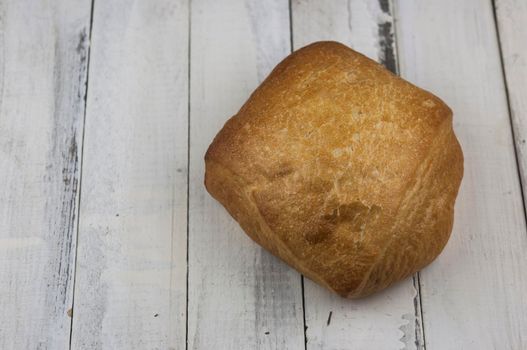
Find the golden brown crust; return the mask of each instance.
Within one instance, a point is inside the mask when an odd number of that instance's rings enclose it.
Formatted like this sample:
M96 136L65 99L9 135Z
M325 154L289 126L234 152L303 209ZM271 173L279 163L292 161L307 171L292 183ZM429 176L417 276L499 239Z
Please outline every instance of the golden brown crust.
M209 192L224 205L251 238L310 278L343 296L360 297L384 288L424 267L440 253L447 241L452 228L454 203L463 173L463 155L452 129L452 112L439 98L397 77L378 64L341 44L333 42L317 42L297 51L281 62L251 96L238 113L227 122L207 150L205 183Z

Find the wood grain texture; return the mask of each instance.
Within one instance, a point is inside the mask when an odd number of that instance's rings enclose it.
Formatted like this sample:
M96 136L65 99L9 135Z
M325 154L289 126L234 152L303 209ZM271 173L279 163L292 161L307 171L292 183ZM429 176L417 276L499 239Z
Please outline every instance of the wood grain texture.
M288 2L284 0L265 1L251 0L237 0L222 2L207 0L194 0L191 6L191 85L190 142L189 255L188 349L304 349L304 339L300 275L251 241L222 207L206 191L203 184L205 150L227 119L236 113L262 78L266 76L277 63L290 52Z
M0 4L0 180L0 311L0 349L65 349L69 347L71 318L66 314L72 303L78 193L82 137L90 12L90 0L42 2L37 1L2 0Z
M428 350L443 349L527 349L527 237L515 157L491 2L478 0L462 1L449 0L424 2L416 1L397 1L396 6L398 42L401 72L404 77L442 97L454 112L454 125L465 155L465 174L456 206L456 217L452 236L443 254L431 265L421 272L421 290L425 336Z
M90 49L91 0L0 0L0 264L0 349L185 349L188 335L188 349L347 349L422 349L426 345L427 350L474 349L527 349L527 234L518 171L523 179L524 200L527 196L527 28L527 2L518 0L434 0L428 1L354 0L291 0L294 49L317 40L340 40L394 70L398 67L398 47L402 76L442 97L454 110L455 129L465 151L465 176L456 208L454 235L441 257L421 272L422 320L417 280L408 279L373 297L356 301L345 300L306 280L303 308L301 276L248 239L225 211L203 188L204 154L214 135L279 61L291 51L288 0L191 0L96 0ZM187 276L188 280L188 334L186 328ZM501 44L505 84L503 79L498 37ZM85 127L86 83L89 87ZM190 239L187 253L187 208ZM493 2L499 33L494 25ZM509 91L510 118L505 88ZM303 312L307 328L305 342Z
M305 303L308 349L420 349L423 345L417 283L410 278L372 297L355 301L347 300L331 294L309 280L305 281ZM388 68L395 72L397 65L395 39L393 33L393 20L389 1L373 1L357 0L322 2L314 0L297 0L292 2L293 16L293 41L295 50L317 40L333 40L342 42L375 60L383 63Z
M495 8L501 46L502 56L508 91L512 124L515 137L515 144L518 164L522 181L523 188L524 210L527 206L527 25L527 2L522 0L495 0Z
M364 0L340 0L328 2L309 0L292 0L293 26L293 37L294 49L300 48L315 41L328 40L341 42L359 51L370 58L383 64L394 73L397 69L396 50L392 12L391 7L391 0L368 1Z
M77 269L73 318L72 349L181 349L185 348L187 191L188 127L188 3L184 1L139 1L114 0L95 2L93 24L83 165Z

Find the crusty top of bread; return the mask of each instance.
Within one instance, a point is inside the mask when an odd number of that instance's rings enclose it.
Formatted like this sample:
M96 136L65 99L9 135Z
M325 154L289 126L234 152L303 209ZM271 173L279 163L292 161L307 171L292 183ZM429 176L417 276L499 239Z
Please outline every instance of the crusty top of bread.
M463 155L452 128L452 111L440 99L394 75L377 63L341 44L334 42L317 42L295 52L283 60L254 92L236 115L228 120L207 150L205 183L208 190L240 224L250 237L308 277L345 297L360 297L382 289L424 267L440 253L449 238L453 222L453 207L463 173Z

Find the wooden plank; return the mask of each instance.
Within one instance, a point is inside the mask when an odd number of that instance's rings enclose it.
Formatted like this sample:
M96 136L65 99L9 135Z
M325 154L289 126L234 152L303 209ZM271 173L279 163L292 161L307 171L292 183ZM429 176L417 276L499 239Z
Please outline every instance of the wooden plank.
M41 2L20 0L2 0L0 4L0 180L0 293L0 349L68 349L71 319L66 314L72 303L76 233L77 229L78 191L84 110L84 102L90 22L90 0Z
M407 79L441 96L453 109L455 129L462 145L465 157L465 174L456 206L456 217L452 237L443 254L431 265L421 272L421 288L425 336L428 349L527 349L527 236L519 184L496 34L490 1L469 0L465 1L448 0L428 1L397 1L397 28L401 73Z
M305 303L308 349L395 349L403 346L407 349L421 348L423 344L421 333L421 320L417 282L410 278L383 292L362 300L354 301L343 299L330 293L306 279L305 286ZM296 49L318 40L335 40L346 44L371 58L380 62L393 71L397 69L396 52L393 31L393 20L389 1L344 0L325 2L311 0L293 2L293 42Z
M527 206L527 28L525 24L527 23L527 2L522 0L495 0L495 9L502 52L502 56L508 91L512 124L515 137L515 144L517 155L517 159L522 181L523 188L524 210Z
M295 50L315 41L331 40L341 42L357 50L372 59L382 63L394 73L397 69L397 63L395 39L393 31L393 24L394 20L391 13L391 1L387 0L370 1L364 0L341 0L326 2L311 0L292 0L293 26L293 41Z
M203 185L204 165L203 157L208 146L227 119L236 113L259 82L290 50L288 4L287 0L275 0L263 2L256 0L236 0L225 2L210 0L194 0L191 6L191 76L189 250L189 267L188 344L190 349L304 349L304 340L300 275L251 241L221 206L206 191Z
M188 3L184 1L139 1L114 0L95 2L89 79L79 231L78 256L73 322L72 345L73 349L181 349L185 347L187 173L188 145Z

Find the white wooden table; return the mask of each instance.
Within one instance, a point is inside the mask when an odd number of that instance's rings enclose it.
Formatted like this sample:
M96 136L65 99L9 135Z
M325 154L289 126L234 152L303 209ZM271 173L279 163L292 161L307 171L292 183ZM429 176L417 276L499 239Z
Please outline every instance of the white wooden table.
M0 349L429 349L527 349L527 237L524 200L527 196L527 0L291 0L0 0ZM455 128L465 154L465 174L457 204L454 232L443 254L428 268L378 295L358 301L342 300L306 279L252 242L203 187L204 153L213 136L278 62L293 50L316 40L339 40L379 61L408 80L437 94L455 110Z

